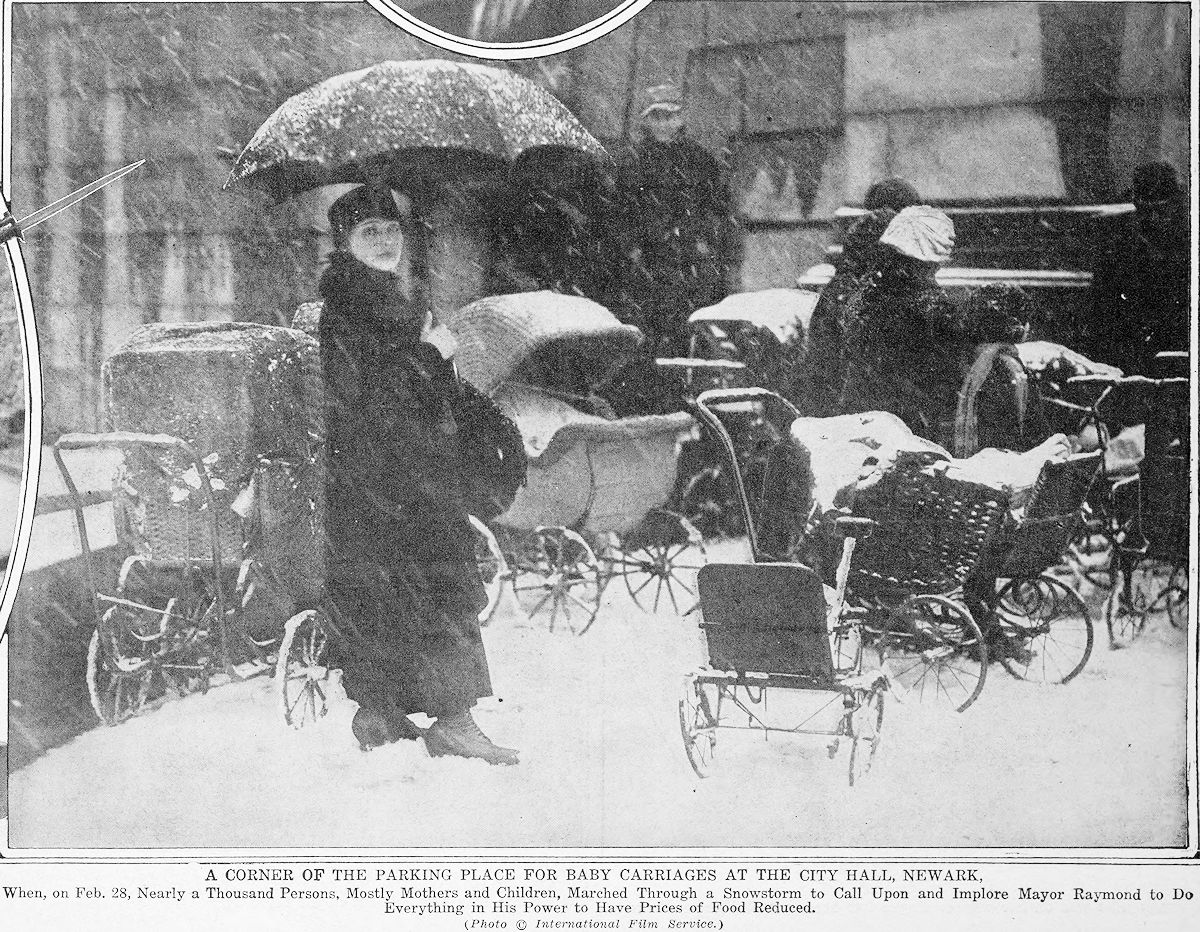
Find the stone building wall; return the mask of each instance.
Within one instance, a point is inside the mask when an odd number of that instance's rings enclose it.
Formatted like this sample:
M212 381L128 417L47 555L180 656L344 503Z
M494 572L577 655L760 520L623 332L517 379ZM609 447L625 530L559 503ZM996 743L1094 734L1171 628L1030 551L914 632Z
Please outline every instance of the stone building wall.
M737 288L784 286L824 255L837 206L857 202L875 178L900 173L940 203L1087 202L1120 198L1137 163L1163 157L1186 172L1189 150L1189 7L1181 3L792 3L656 1L620 29L559 59L512 65L556 92L595 134L618 151L634 130L640 90L669 79L684 87L690 132L728 162L746 240ZM258 197L220 190L233 158L257 127L287 96L330 75L390 58L447 56L412 39L363 4L20 4L13 7L13 196L19 216L134 158L149 159L136 174L31 232L27 253L41 331L49 431L99 427L98 371L103 359L143 321L230 318L280 323L315 292L321 245L311 204L270 206ZM606 0L573 0L570 16L584 20Z

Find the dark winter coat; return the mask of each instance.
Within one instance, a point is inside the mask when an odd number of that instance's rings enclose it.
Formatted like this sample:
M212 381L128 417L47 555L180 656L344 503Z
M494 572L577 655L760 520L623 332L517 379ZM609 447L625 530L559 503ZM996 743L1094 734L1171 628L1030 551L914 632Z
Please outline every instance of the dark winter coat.
M365 706L440 715L461 711L492 691L476 614L487 601L474 561L474 540L464 507L460 452L453 410L457 387L454 371L433 346L420 342L421 316L399 293L395 276L369 268L346 253L336 252L319 285L324 305L319 333L325 395L327 484L326 499L327 585L341 635L331 646L349 696Z
M853 226L847 235L832 278L823 289L810 320L803 366L799 367L790 393L805 415L819 417L835 415L844 384L846 368L845 351L847 315L850 302L880 264L880 237L895 214L893 210L881 209L863 217Z
M726 273L733 260L734 242L729 195L719 162L699 144L683 136L665 145L649 136L635 147L621 170L626 252L639 256L626 273L625 300L633 307L625 316L645 331L652 345L662 344L661 351L668 354L686 355L686 321L692 311L715 303L727 294Z
M455 373L432 345L420 341L422 316L398 293L395 276L372 269L345 254L337 253L321 279L320 290L325 303L320 322L320 342L326 399L327 462L329 475L327 532L331 546L341 555L377 556L382 550L420 563L473 558L473 539L463 504L457 431L452 413L457 389Z
M872 274L848 303L845 351L846 373L837 413L844 414L878 410L897 414L916 435L937 442L954 418L959 384L959 337L956 316L942 289L933 280L910 274L904 262L892 261Z
M1102 249L1095 273L1093 310L1085 352L1090 358L1123 368L1126 374L1161 375L1154 358L1157 352L1188 349L1191 303L1189 290L1191 275L1187 223L1185 215L1172 235L1153 238L1140 228L1136 219L1125 224Z

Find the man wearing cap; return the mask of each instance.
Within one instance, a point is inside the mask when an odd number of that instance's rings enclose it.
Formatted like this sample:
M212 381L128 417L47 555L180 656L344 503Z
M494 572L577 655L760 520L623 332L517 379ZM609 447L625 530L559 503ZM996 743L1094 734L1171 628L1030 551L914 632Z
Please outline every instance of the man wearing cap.
M895 413L919 436L936 441L943 435L943 421L952 422L959 379L957 352L959 340L954 309L935 279L937 268L949 260L954 242L954 225L947 215L927 205L905 207L893 218L881 236L877 264L846 308L845 378L837 413L846 414L877 410Z
M640 112L642 138L635 144L620 176L625 205L625 241L630 263L626 283L627 317L647 334L653 350L660 355L687 356L687 319L693 310L718 302L726 293L726 277L732 243L728 194L717 159L685 134L681 93L674 84L662 84L647 89Z

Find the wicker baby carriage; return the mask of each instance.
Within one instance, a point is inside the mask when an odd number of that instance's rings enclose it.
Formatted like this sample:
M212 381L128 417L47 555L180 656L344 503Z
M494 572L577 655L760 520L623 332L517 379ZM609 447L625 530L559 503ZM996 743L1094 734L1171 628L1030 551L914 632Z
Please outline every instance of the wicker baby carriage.
M456 362L461 376L494 399L519 428L529 460L527 482L509 508L490 523L519 603L531 616L544 615L552 628L560 624L581 635L593 623L605 584L619 574L637 604L654 609L669 603L677 612L690 606L695 590L694 577L704 556L701 535L684 519L663 509L674 487L679 443L694 432L694 420L687 412L617 418L597 391L639 346L641 334L590 300L547 292L484 298L446 316L444 322L459 340Z
M97 717L112 725L174 697L207 688L216 676L241 676L266 669L278 645L282 622L299 606L319 597L322 564L314 540L319 521L319 482L306 412L305 374L314 349L310 339L294 331L245 323L146 325L106 362L103 370L109 433L64 435L54 446L55 458L73 500L81 547L91 577L95 626L88 655L87 688ZM87 500L111 499L117 540L125 556L116 580L99 579L93 560L84 511ZM80 488L74 479L106 448L120 451L120 466L112 490Z

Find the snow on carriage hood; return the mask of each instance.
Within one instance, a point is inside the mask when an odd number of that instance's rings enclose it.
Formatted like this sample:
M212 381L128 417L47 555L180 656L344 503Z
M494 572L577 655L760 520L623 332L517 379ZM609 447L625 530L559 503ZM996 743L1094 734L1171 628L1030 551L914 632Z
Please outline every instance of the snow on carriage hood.
M547 352L557 353L554 366L575 368L582 387L591 388L603 381L615 366L637 349L643 339L638 328L623 324L603 306L585 298L543 291L482 298L458 310L442 313L440 321L452 331L459 342L455 360L460 375L488 395L510 378L539 385L540 378L535 372L521 372L522 368L530 369Z

